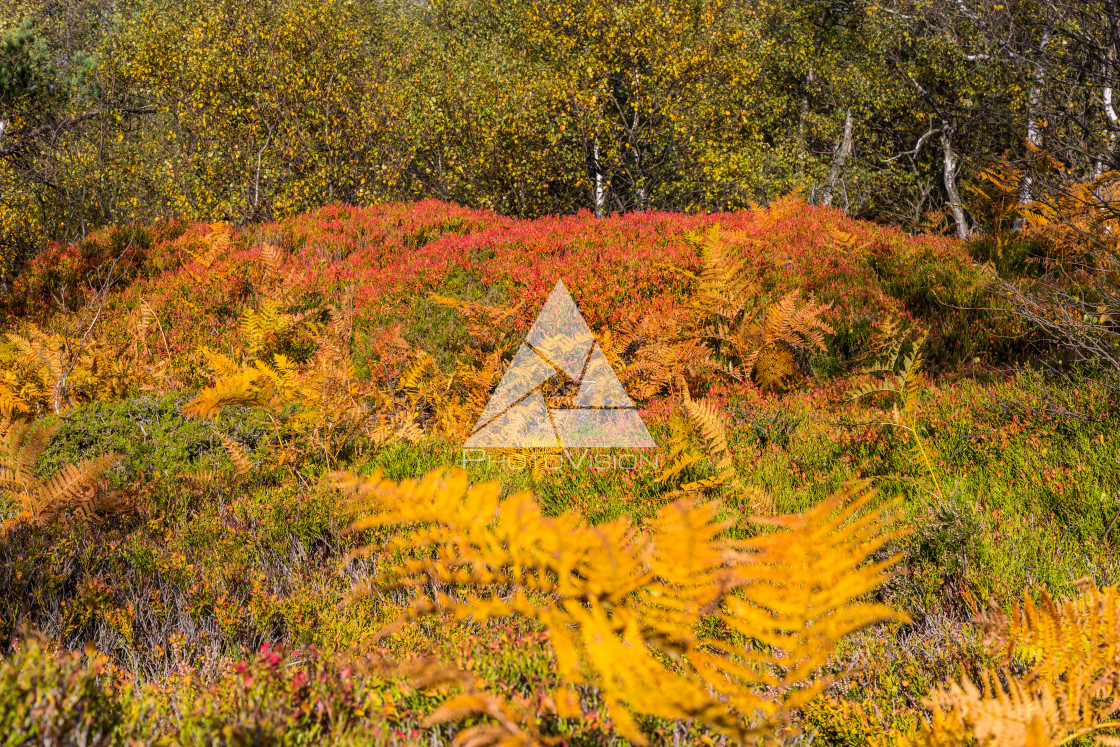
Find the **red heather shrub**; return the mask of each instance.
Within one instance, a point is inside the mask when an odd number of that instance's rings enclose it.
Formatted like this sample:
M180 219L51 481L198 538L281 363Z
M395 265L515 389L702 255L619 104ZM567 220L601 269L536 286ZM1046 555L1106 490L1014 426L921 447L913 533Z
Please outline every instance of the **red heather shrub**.
M488 211L473 210L433 200L419 202L388 204L362 208L338 204L332 205L274 224L267 224L246 229L247 244L276 243L312 263L317 259L332 264L356 252L373 249L375 254L380 250L388 250L382 261L370 261L372 265L382 266L401 250L417 248L445 234L466 235L494 225L513 222Z
M702 216L649 212L595 219L589 212L522 222L434 202L366 208L331 207L258 230L280 238L294 253L308 291L354 286L358 308L384 304L410 304L416 295L436 288L455 270L465 271L485 286L501 284L512 288L511 306L522 303L522 325L528 325L558 279L563 279L592 327L613 326L638 314L656 313L684 300L692 283L682 271L698 272L700 259L685 237L717 223L750 238L740 243L745 254L759 261L776 293L798 288L838 306L834 316L839 323L878 320L885 314L929 313L929 293L941 293L946 301L976 281L968 255L959 243L936 236L909 237L897 230L848 219L838 211L786 199L773 209ZM859 250L846 255L837 248L834 232L851 233ZM920 297L909 276L932 280L926 297Z
M181 363L202 345L229 349L236 346L236 318L265 282L267 271L260 254L265 245L280 246L286 253L281 271L296 302L329 301L346 286L355 290L355 308L367 318L402 312L421 295L440 288L454 274L480 286L479 297L495 285L506 291L508 307L520 306L519 328L527 328L558 279L563 279L592 328L618 328L648 315L660 320L686 305L700 259L689 237L719 223L764 274L764 286L775 296L796 288L835 305L829 320L838 331L835 345L842 354L857 347L873 322L899 315L931 330L931 345L941 357L963 356L990 337L979 316L949 310L949 306L983 307L981 282L963 244L938 236L908 236L897 230L849 219L838 211L786 197L769 208L703 216L649 212L595 218L589 213L520 221L436 201L357 207L333 205L280 222L247 227L234 235L229 248L206 269L191 257L204 251L213 227L161 224L146 230L130 267L131 286L116 294L113 316L120 321L143 298L158 310L172 355ZM123 228L70 247L53 247L35 260L20 280L18 297L45 309L49 290L80 276L100 260L111 259ZM122 322L115 334L131 334L130 325Z
M97 231L81 241L70 244L52 243L32 258L16 277L8 298L0 298L0 318L22 316L40 319L53 311L56 306L55 297L65 290L69 303L81 303L85 295L87 280L92 272L118 259L115 271L125 284L138 277L160 271L163 267L150 261L153 254L159 254L160 247L174 241L187 230L187 225L180 221L162 221L144 226L108 227Z

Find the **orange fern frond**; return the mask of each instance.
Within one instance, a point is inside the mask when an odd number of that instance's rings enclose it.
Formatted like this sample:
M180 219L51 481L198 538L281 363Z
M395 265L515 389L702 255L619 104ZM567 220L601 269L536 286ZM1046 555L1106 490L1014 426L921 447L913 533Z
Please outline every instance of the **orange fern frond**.
M1071 743L1080 736L1104 745L1120 744L1120 593L1115 586L1101 589L1091 585L1075 598L1060 603L1043 590L1037 603L1028 594L1024 602L996 632L996 641L1002 650L1002 664L982 673L979 686L967 680L933 692L928 703L935 715L910 745L943 745L964 734L982 744L1006 747L1025 745L1048 747Z

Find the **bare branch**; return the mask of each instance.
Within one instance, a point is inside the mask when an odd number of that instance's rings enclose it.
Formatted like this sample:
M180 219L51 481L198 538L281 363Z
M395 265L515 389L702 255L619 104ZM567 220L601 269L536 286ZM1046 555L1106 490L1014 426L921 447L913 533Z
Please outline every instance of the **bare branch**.
M107 110L92 110L58 122L45 124L30 130L19 137L12 145L0 148L0 158L15 155L21 152L31 145L37 139L46 135L56 135L64 131L71 129L84 122L105 114ZM138 114L154 113L155 109L150 107L120 109L123 113ZM4 127L0 126L0 135L2 135Z
M931 128L921 136L912 150L900 153L885 160L889 163L903 157L908 157L917 158L926 140L933 135L941 132L941 128Z

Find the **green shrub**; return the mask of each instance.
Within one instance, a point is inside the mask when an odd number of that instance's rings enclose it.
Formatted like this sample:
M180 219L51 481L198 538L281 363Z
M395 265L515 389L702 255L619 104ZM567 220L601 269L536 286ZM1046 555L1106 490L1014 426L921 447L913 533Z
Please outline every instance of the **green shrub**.
M104 659L94 655L83 656L76 653L55 654L35 637L23 641L13 655L0 661L0 738L5 747L19 745L85 745L91 747L118 743L115 731L121 719L122 709L108 682Z
M224 668L214 680L184 679L174 691L142 690L137 693L129 731L147 744L162 738L178 745L267 745L372 744L389 730L383 720L370 712L370 704L380 702L375 689L384 687L375 663L339 661L313 652L304 652L302 662L264 644L252 659Z
M190 398L180 392L160 397L144 396L121 401L98 401L79 406L63 414L60 428L38 464L41 474L49 473L68 463L76 463L91 456L112 452L123 454L124 477L131 478L140 475L174 475L198 468L213 468L230 463L217 436L216 428L252 449L263 436L264 430L255 422L253 412L246 408L227 408L215 424L184 416L179 408Z

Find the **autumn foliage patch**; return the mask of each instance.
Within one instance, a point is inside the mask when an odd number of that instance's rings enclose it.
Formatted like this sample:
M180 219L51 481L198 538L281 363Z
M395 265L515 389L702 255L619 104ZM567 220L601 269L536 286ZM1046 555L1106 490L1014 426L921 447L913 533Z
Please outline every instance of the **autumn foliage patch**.
M450 729L460 744L546 744L576 733L644 742L686 724L704 739L750 740L794 731L802 719L839 719L835 696L850 671L839 664L853 635L907 619L894 605L870 600L892 584L931 583L914 572L902 504L853 479L888 462L918 500L953 518L948 471L966 442L943 445L953 394L928 397L927 381L950 386L957 371L1005 361L1011 324L992 314L986 275L958 242L861 223L793 196L746 211L700 216L647 212L597 218L588 213L524 221L438 202L358 208L336 204L277 223L140 226L103 232L78 245L52 247L30 263L5 302L0 351L0 498L10 506L0 536L12 613L0 620L5 641L21 641L20 619L36 620L69 641L92 635L116 664L110 691L122 733L190 740L214 733L299 733L344 742L359 735L406 739ZM565 282L609 363L659 439L655 469L643 473L549 476L536 467L515 478L533 492L447 470L448 454L462 445L557 279ZM998 692L964 683L929 690L936 721L896 723L893 739L940 743L958 733L1016 733ZM1022 687L1051 686L1050 704L1017 690L1018 705L1055 735L1108 724L1100 708L1080 720L1068 718L1064 703L1096 704L1090 692L1058 693L1051 679L1023 679ZM749 455L784 454L807 412L809 432L828 441L827 470L791 456L782 473L797 489L766 477ZM537 673L512 685L487 654L463 653L474 634L503 626L519 631L515 668ZM272 643L337 649L297 664ZM43 676L88 680L77 658ZM807 504L810 476L834 483ZM355 649L371 654L360 666L334 666ZM573 395L562 381L544 394L556 402ZM962 588L952 603L976 609L975 595ZM140 669L160 673L151 688L135 675ZM625 508L598 506L597 489ZM45 667L40 647L21 658Z

